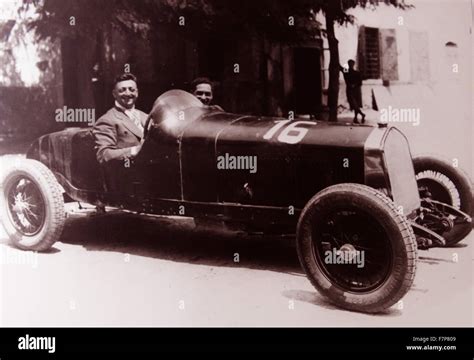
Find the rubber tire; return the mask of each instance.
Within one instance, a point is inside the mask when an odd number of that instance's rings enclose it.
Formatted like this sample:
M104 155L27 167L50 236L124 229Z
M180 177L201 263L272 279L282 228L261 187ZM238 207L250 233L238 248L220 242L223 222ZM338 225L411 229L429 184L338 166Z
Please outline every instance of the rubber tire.
M346 183L328 187L317 194L307 203L300 216L297 226L297 251L300 262L307 276L315 288L323 295L339 307L354 311L370 313L377 313L383 311L396 303L406 294L413 284L416 270L417 252L416 239L412 229L405 216L399 214L393 202L382 193L365 185ZM323 272L312 249L312 219L320 212L336 204L346 204L359 207L367 213L377 219L389 235L393 253L393 260L392 270L385 282L376 289L366 293L349 292L330 281Z
M425 171L435 171L444 175L455 185L460 197L460 205L459 209L464 212L473 217L474 211L472 186L472 182L466 173L460 169L453 167L448 161L437 158L433 156L425 155L421 155L413 158L413 163L416 175ZM464 224L443 235L446 241L446 245L453 245L464 239L472 230L472 224ZM452 203L448 205L453 205Z
M6 232L9 237L12 244L16 247L24 250L39 251L45 251L51 248L61 235L65 222L65 211L62 190L54 175L45 165L38 161L30 159L18 159L2 173L5 173L0 180L0 219ZM19 176L24 176L29 178L39 189L45 201L45 206L46 214L43 226L37 234L31 236L25 235L18 231L12 223L8 213L6 199L9 184Z

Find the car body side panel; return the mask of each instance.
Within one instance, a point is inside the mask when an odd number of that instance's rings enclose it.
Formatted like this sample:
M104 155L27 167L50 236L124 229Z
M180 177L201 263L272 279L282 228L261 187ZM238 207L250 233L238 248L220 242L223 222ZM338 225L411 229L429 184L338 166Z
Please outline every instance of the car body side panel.
M315 194L329 186L342 183L355 183L364 184L364 154L363 149L357 148L352 148L323 147L319 146L309 147L305 146L300 152L296 163L297 185L298 193L295 202L295 206L301 207L305 205Z
M272 139L266 140L262 138L275 124L272 119L255 117L245 117L234 122L220 133L216 140L216 152L215 165L220 160L227 168L218 170L218 184L217 188L219 202L232 202L250 204L266 204L272 206L286 206L292 203L296 193L295 180L295 162L296 152L289 146ZM255 165L255 168L232 169L232 161L237 162L240 156L243 165Z
M343 182L351 182L364 183L364 143L374 127L332 124L303 120L302 126L309 129L297 143L285 143L277 130L272 137L268 135L278 122L286 119L245 117L226 127L219 135L216 141L216 162L218 156L255 156L257 161L257 172L253 174L248 170L218 170L218 190L219 201L244 203L274 206L287 206L302 207L317 192L330 185Z
M94 140L89 128L68 128L68 129L43 136L33 143L26 156L42 162L55 173L61 174L63 178L76 188L91 191L104 191L103 182L103 173L95 157Z
M218 202L218 197L217 187L218 185L218 173L216 165L215 150L215 140L221 131L235 121L241 118L241 115L229 114L224 114L217 112L198 119L186 128L181 138L181 146L180 150L181 158L182 183L183 191L183 199L189 201L201 201Z
M71 143L70 169L71 173L70 181L77 188L103 192L105 190L104 185L104 171L100 166L96 158L96 153L94 147L95 143L94 138L89 129L85 129L78 132L72 136Z
M154 130L153 136L150 136L145 142L140 152L134 162L135 171L137 171L137 176L140 185L137 189L137 196L177 199L181 199L181 185L180 172L179 149L179 141L175 137L165 133Z

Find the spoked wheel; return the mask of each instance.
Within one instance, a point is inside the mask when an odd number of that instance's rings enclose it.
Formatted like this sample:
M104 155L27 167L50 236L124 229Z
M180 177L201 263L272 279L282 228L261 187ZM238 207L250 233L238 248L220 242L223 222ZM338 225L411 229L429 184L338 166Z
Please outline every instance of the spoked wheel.
M424 195L424 191L428 192L430 197L436 199L436 200L453 206L458 209L460 209L461 202L459 193L456 188L454 184L447 178L441 174L437 172L429 171L423 171L418 174L417 183L420 190Z
M473 200L472 185L468 176L448 162L429 156L418 156L413 159L413 163L421 199L434 200L451 206L454 208L472 216L474 211ZM469 234L472 229L472 224L465 221L458 221L457 217L448 213L444 213L445 221L453 222L454 226L448 227L448 231L442 233L447 245L452 245L462 240ZM434 212L438 212L438 207L434 207Z
M61 234L65 220L65 212L62 191L55 177L47 167L38 161L27 159L16 160L14 165L9 167L0 181L0 219L13 244L19 248L27 250L42 251L49 249L58 239Z
M8 214L12 223L17 230L26 236L32 236L38 233L44 225L46 214L45 201L38 186L28 177L20 175L8 184L5 190L7 199L8 209Z
M411 227L405 217L398 213L392 201L380 192L364 185L354 184L340 184L325 189L312 198L303 210L297 226L297 247L299 259L308 277L317 290L339 306L347 309L364 312L379 312L393 305L403 297L412 285L416 269L416 241Z
M332 209L314 221L312 231L314 256L318 258L318 262L322 265L321 269L330 281L353 292L366 292L377 288L386 281L392 269L392 261L393 253L389 238L381 225L369 215L356 208L349 206L341 209Z

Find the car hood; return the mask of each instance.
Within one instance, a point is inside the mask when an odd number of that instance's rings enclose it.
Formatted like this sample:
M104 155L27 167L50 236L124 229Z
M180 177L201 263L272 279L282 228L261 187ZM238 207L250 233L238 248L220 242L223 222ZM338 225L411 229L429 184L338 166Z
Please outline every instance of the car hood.
M217 145L222 142L250 143L257 142L264 142L268 144L287 145L316 145L324 147L338 147L363 148L367 139L374 127L369 125L357 125L347 122L331 122L302 118L287 119L279 117L264 117L251 115L228 113L215 108L202 105L199 100L189 93L179 90L172 90L163 94L156 100L150 115L152 122L152 126L157 132L158 136L168 136L175 137L181 140L206 139L213 142Z

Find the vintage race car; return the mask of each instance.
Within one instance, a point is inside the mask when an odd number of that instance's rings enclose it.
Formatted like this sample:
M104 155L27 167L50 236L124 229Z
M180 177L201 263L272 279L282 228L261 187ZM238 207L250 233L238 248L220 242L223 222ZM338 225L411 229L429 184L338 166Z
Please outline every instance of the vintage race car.
M406 137L396 128L386 124L362 125L323 122L300 118L292 119L262 117L227 113L218 108L204 106L190 94L179 90L171 90L158 98L148 119L142 149L133 160L113 161L100 165L96 160L93 136L89 128L71 128L43 136L32 144L25 159L18 161L9 168L1 180L1 220L14 245L24 250L45 251L60 239L66 218L64 201L86 202L102 209L106 206L148 215L178 215L195 218L196 222L217 221L250 232L295 235L297 252L303 269L314 287L340 307L361 312L379 312L397 303L411 287L415 274L418 248L451 245L460 241L472 230L471 219L473 208L472 185L468 177L450 163L426 156L412 158Z

